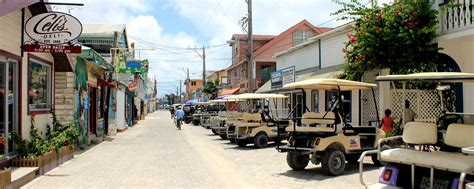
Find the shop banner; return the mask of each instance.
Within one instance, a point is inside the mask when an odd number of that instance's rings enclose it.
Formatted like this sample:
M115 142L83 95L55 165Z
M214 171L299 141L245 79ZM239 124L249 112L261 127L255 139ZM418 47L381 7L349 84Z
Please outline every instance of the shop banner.
M295 67L293 66L291 67L290 67L279 70L272 72L271 77L271 88L277 88L281 87L286 84L295 82Z
M69 14L58 12L47 12L32 17L25 23L25 32L30 38L30 40L26 40L23 45L23 52L40 52L49 53L53 52L58 53L81 53L81 45L76 39L82 34L82 25L78 19Z

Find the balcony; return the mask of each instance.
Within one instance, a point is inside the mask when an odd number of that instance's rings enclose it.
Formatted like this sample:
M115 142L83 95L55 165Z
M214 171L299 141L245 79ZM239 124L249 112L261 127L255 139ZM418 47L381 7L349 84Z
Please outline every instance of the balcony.
M452 3L439 4L439 10L441 18L439 19L440 23L439 34L442 35L450 34L471 29L474 29L473 16L473 10L474 4L472 0L452 0Z

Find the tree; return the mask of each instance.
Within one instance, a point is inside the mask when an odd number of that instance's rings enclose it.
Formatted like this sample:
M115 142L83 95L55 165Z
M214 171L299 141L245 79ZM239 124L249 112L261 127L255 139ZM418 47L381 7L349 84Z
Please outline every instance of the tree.
M205 87L204 85L203 92L206 94L211 95L210 99L215 99L217 97L218 93L221 88L220 86L220 82L217 78L214 82L210 81L206 82Z
M403 0L387 5L380 6L366 7L355 0L350 0L350 2L336 1L344 8L332 14L338 14L347 13L341 19L351 19L355 20L354 28L354 33L348 35L349 39L343 51L345 54L344 72L341 77L352 80L360 80L363 74L366 70L389 68L395 74L402 74L427 71L436 71L436 66L435 59L439 50L437 46L431 43L437 35L437 11L432 8L432 3L427 0Z

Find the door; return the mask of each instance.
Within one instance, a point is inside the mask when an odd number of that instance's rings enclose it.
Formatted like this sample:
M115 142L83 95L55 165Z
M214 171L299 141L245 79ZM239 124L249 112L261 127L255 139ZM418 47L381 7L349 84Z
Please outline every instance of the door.
M96 130L97 112L97 102L96 104L97 89L93 87L90 87L89 92L90 97L89 102L90 102L89 105L90 106L89 111L89 130L90 134L96 134Z
M7 138L11 132L19 133L18 118L19 99L18 98L19 91L18 80L18 62L13 60L2 57L0 57L0 155L0 159L2 159L4 155L8 154L12 151L13 147L13 142Z

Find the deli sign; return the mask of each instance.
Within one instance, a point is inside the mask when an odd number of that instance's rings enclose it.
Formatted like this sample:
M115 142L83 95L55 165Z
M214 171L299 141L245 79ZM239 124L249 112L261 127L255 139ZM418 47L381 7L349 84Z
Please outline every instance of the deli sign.
M76 39L82 34L82 24L73 16L65 13L57 12L49 12L47 13L43 13L30 18L25 25L25 32L31 39L30 41L26 41L24 45L24 51L31 52L53 52L76 53L81 53L81 46Z

